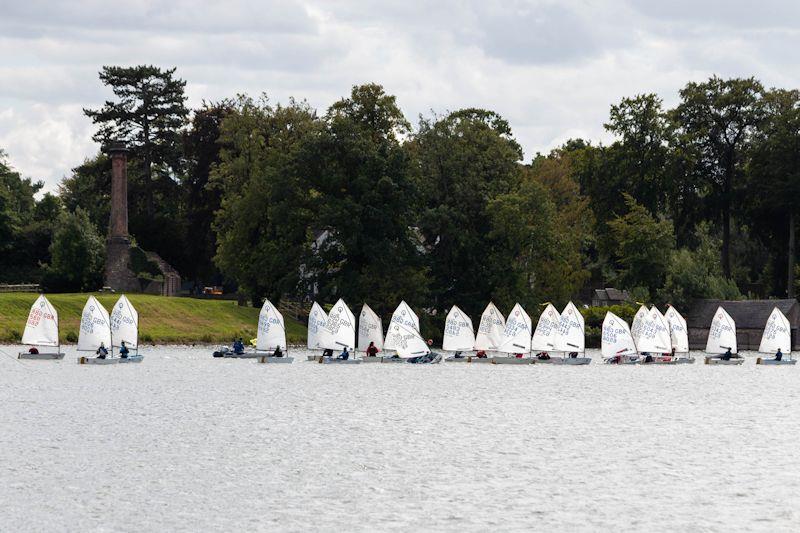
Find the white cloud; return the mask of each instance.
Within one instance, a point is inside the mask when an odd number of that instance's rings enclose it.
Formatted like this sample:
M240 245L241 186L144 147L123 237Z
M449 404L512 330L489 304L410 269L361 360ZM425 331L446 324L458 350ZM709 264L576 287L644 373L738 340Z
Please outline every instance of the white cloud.
M351 85L375 80L396 96L409 121L432 110L443 112L469 106L493 109L508 119L528 158L575 136L607 141L603 126L610 105L627 95L657 91L669 106L677 101L679 89L688 81L699 81L711 75L757 77L768 86L797 87L799 31L794 23L800 10L793 1L764 0L756 10L745 0L681 0L665 4L641 0L594 2L587 0L444 0L437 2L414 0L359 1L354 0L176 1L136 0L114 4L99 0L54 3L41 0L0 0L0 146L9 153L12 164L28 176L46 181L49 189L98 147L91 141L92 125L82 114L81 107L99 107L111 94L96 78L101 65L155 64L165 67L178 66L178 75L186 80L190 106L240 93L268 93L273 101L285 101L290 95L307 100L321 111L349 92Z

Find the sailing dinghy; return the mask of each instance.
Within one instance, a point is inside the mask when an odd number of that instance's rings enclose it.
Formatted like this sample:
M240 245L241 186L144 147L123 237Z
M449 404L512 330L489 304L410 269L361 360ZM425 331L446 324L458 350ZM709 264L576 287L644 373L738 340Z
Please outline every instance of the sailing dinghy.
M120 356L119 363L137 363L142 362L143 356L138 353L138 313L125 295L121 295L114 307L110 316L111 332L112 336L113 346L120 348L124 341L126 348L136 350L134 354L129 353L127 357Z
M670 331L670 336L673 355L676 364L693 364L696 360L689 355L688 328L686 321L674 307L669 306L665 315Z
M789 321L776 306L769 317L766 324L758 351L767 354L775 354L779 351L783 354L781 359L758 357L756 363L760 365L795 365L797 361L791 357L791 329Z
M85 305L82 312L78 342L77 351L96 352L102 346L109 350L109 354L105 358L85 356L81 356L77 359L79 364L85 364L106 365L119 363L120 359L113 356L112 338L109 315L107 311L94 296L90 296Z
M390 326L392 333L395 337L397 357L393 358L383 358L383 362L403 362L419 364L427 364L440 363L442 359L441 354L431 352L429 346L423 339L418 331L402 323L396 323Z
M404 335L406 335L406 331L416 331L419 336L419 318L405 301L401 301L392 316L385 336L384 347L385 352L393 351L397 352L395 356L390 356L386 355L379 358L381 362L406 362L401 357L397 348L404 342ZM396 325L402 325L404 328L397 328ZM373 357L365 360L372 362Z
M675 362L670 351L672 347L669 327L665 318L654 305L639 324L641 324L638 341L636 343L637 349L641 356L640 361L641 364L674 364Z
M635 364L638 359L637 350L628 323L609 311L605 317L602 326L601 349L605 363L612 364Z
M60 349L58 330L58 314L44 295L40 295L31 307L22 338L22 344L31 346L36 353L22 352L18 354L18 359L41 360L63 360L64 354ZM49 351L39 350L35 347L55 347L56 351Z
M265 300L259 315L256 349L254 353L258 358L258 363L282 363L289 364L293 362L293 358L288 356L288 352L286 339L284 318L280 312L269 300ZM277 348L287 353L282 356L277 356L273 355Z
M487 357L468 356L468 362L477 363L491 363L493 358L488 356L489 352L496 351L505 329L506 322L504 317L493 303L490 302L487 306L482 314L478 329L474 346L474 350L478 352L482 351L487 353Z
M705 361L706 364L724 365L742 365L745 360L737 355L737 347L736 328L735 323L731 316L720 306L715 314L710 327L707 342L706 353L715 355L706 356ZM723 358L729 350L733 356L729 359Z
M532 323L530 317L520 304L517 302L506 320L506 326L504 330L499 344L497 348L497 352L513 355L503 356L495 356L493 359L493 364L506 364L525 365L532 364L533 360L530 356L532 331Z
M461 309L454 305L449 312L446 318L445 322L442 347L443 351L456 352L456 355L447 358L446 361L451 362L468 362L468 357L459 354L462 352L471 351L475 344L475 336L472 321Z
M552 358L549 362L553 364L584 365L590 364L592 358L582 356L585 352L585 322L583 316L574 304L570 301L565 307L560 316L559 326L554 339L554 351L569 354L562 358ZM547 363L548 361L537 360L536 363Z
M312 351L321 349L320 342L321 331L324 327L327 320L327 315L320 305L315 301L312 306L308 319L307 348ZM308 355L306 360L315 361L320 357L317 355Z
M379 316L365 303L362 308L360 315L358 327L358 351L364 353L362 361L367 362L380 361L380 356L368 356L367 350L372 342L377 349L379 354L384 348L384 339L383 335L382 322Z
M356 341L355 318L352 312L343 300L339 299L334 305L329 313L324 327L321 331L320 340L320 346L325 349L332 350L333 356L323 356L318 359L319 363L334 364L357 364L363 362L355 358L355 347ZM346 349L349 354L348 359L339 359L337 355Z

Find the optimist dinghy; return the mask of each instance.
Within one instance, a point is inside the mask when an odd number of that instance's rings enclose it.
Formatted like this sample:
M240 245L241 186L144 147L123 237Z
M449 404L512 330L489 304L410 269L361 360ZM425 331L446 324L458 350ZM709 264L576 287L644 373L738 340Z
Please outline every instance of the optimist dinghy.
M312 351L321 349L320 342L321 331L324 327L327 320L327 315L320 305L316 302L314 302L308 318L307 348ZM319 355L308 355L306 360L313 361L317 361Z
M321 356L317 362L328 364L358 364L362 361L355 359L355 348L356 336L354 315L343 300L339 299L328 314L328 318L323 329L321 330L319 342L321 347L332 351L333 356ZM349 355L347 359L339 359L337 354L346 350Z
M96 352L103 346L111 352L104 358L98 357L82 356L77 359L79 364L107 365L119 363L119 358L113 357L112 338L109 313L97 300L94 296L90 296L83 309L81 319L77 351Z
M497 348L497 352L508 354L516 354L508 356L495 356L493 360L493 364L503 364L526 365L532 364L534 360L530 357L532 330L532 323L529 316L519 303L516 303L508 317L506 322L506 326L503 332L500 343Z
M487 306L482 314L478 329L474 346L474 351L489 353L497 350L497 348L501 341L506 324L505 318L491 301ZM467 361L473 363L492 363L493 357L486 357L468 356Z
M401 356L398 347L404 343L410 331L415 331L419 337L419 318L405 301L401 301L392 316L389 324L385 338L384 347L386 353L393 351L397 354L393 356L386 355L380 358L381 362L406 362L404 356ZM401 328L395 327L399 325L404 327Z
M760 353L776 354L779 350L782 356L780 360L773 358L758 357L756 363L760 365L795 365L797 361L791 357L791 330L789 322L785 315L777 308L774 308L767 321L762 337L759 349Z
M628 323L613 313L607 312L602 325L601 350L606 364L635 364L638 359L637 350Z
M737 347L736 328L735 323L731 316L720 306L716 312L711 324L707 341L706 353L715 355L706 356L704 364L725 365L742 365L745 360L737 355ZM725 358L725 355L729 350L732 354L731 358Z
M128 353L127 357L120 354L119 363L137 363L142 362L143 356L138 353L138 313L125 295L121 295L114 307L110 316L110 321L113 346L121 349L123 342L128 350L136 350L134 354Z
M288 356L288 352L286 340L284 318L280 312L269 300L265 300L259 315L258 330L257 334L256 351L251 353L257 356L258 363L276 363L291 364L294 358ZM273 355L278 348L286 354L282 356L277 356Z
M384 357L384 362L393 362L398 361L416 364L432 364L439 363L443 360L441 354L431 352L429 346L423 339L418 331L400 323L390 325L395 336L396 348L398 358L392 360Z
M461 309L454 305L449 312L446 318L445 322L442 347L443 351L455 352L456 355L446 358L446 362L468 362L469 357L460 355L461 352L471 351L475 344L475 336L471 319Z
M585 324L583 316L573 303L570 301L565 307L561 314L558 329L555 336L554 345L554 351L574 354L574 357L566 356L563 358L551 358L551 363L571 365L585 365L590 364L591 358L580 355L585 352ZM546 361L536 360L537 364Z
M64 354L60 349L58 330L58 314L44 295L40 295L31 307L22 338L22 344L32 346L31 351L18 353L18 359L39 360L63 360ZM49 351L39 350L35 347L53 347L57 349Z
M371 342L378 349L378 353L382 352L384 348L384 339L383 335L382 322L379 316L365 303L360 314L358 328L358 337L357 350L364 353L362 360L364 362L381 362L382 356L371 356L367 355L367 350Z
M654 305L649 312L641 319L640 324L639 339L636 343L637 349L640 355L639 363L643 364L675 364L671 351L672 344L671 343L669 327L665 318Z
M693 364L696 358L689 356L688 328L686 321L673 306L669 306L665 315L670 331L670 340L676 364Z

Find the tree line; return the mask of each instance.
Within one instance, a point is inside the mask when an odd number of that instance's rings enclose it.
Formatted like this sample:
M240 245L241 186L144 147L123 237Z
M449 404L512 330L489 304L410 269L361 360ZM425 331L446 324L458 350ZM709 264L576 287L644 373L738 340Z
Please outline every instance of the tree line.
M558 304L587 295L587 288L609 286L628 289L636 300L685 306L695 298L794 297L796 286L796 190L800 185L800 91L764 88L755 78L711 79L686 84L675 107L668 110L656 94L635 95L611 106L605 128L614 138L608 145L575 139L526 161L509 123L495 111L472 108L420 117L412 126L394 97L378 84L362 84L321 112L302 100L273 102L266 96L241 95L187 109L184 83L173 69L139 66L103 68L99 77L115 97L85 114L97 125L96 142L123 140L129 144L129 226L138 246L158 253L195 285L223 284L255 301L316 295L320 301L365 301L384 314L402 299L417 307L440 312L455 304L476 315L490 299L507 309L517 301L532 309L547 300ZM72 170L55 193L37 197L42 184L22 177L5 163L0 164L0 238L4 281L38 281L59 291L96 289L102 275L103 241L109 217L110 161L101 151Z

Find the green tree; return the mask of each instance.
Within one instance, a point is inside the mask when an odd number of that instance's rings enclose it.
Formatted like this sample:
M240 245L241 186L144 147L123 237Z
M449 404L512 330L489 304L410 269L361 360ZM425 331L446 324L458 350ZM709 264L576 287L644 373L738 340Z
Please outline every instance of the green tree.
M104 242L91 222L86 212L79 208L75 212L62 214L52 242L50 251L52 258L50 264L46 266L42 282L43 288L51 292L78 292L95 290L102 286L105 257L105 249Z
M668 220L654 218L648 210L628 194L623 194L628 213L623 216L618 217L609 223L614 240L618 261L621 266L619 278L626 288L642 287L647 289L650 295L654 295L663 285L670 258L675 246L675 240L672 226Z
M379 313L388 312L402 298L412 305L421 305L427 302L428 279L421 255L430 244L422 238L417 227L417 213L424 202L416 183L411 177L410 158L398 139L409 133L410 127L396 103L394 96L386 94L381 86L374 84L353 87L350 96L332 104L324 119L324 128L309 147L308 190L315 216L312 229L326 232L327 236L310 249L306 263L308 280L316 284L323 300L342 294L352 301L367 301L376 306Z
M796 198L800 197L800 91L772 89L764 94L763 103L765 116L754 136L746 193L748 213L753 225L760 229L766 241L772 243L775 255L786 257L785 267L786 283L778 284L789 297L795 296L796 228L799 211Z
M308 205L312 197L303 181L307 173L306 159L314 155L307 151L311 139L319 135L323 125L306 103L291 102L286 106L271 106L265 96L259 100L242 96L235 101L232 109L223 120L219 142L221 146L220 162L212 172L212 184L221 191L221 207L216 213L214 224L218 245L214 260L221 272L239 285L240 290L256 302L266 296L277 302L283 295L295 296L301 281L303 259L308 246L311 215Z
M418 132L407 146L425 205L419 224L429 249L426 259L430 269L432 306L442 312L457 302L467 313L478 314L492 292L488 274L492 267L485 257L484 243L490 231L488 205L492 198L510 191L517 178L522 153L507 122L495 113L479 109L463 109L435 119L421 119Z
M672 111L671 116L676 135L676 149L686 161L687 181L693 182L707 202L706 208L718 215L722 226L721 260L724 276L731 277L731 212L735 192L740 183L746 162L746 155L753 134L762 117L760 101L764 88L755 78L724 80L715 76L702 83L689 83L680 91L681 103Z

